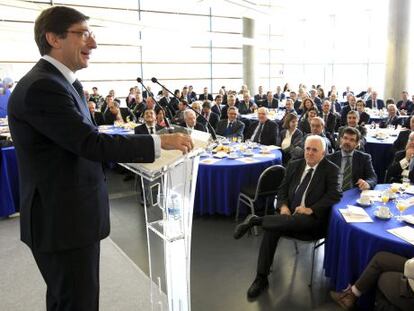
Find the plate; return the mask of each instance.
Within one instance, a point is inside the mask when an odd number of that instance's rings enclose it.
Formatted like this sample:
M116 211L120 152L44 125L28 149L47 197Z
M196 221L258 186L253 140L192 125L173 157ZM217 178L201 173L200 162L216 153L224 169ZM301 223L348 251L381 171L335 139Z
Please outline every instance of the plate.
M220 151L213 155L215 158L218 158L222 159L228 157L228 154L224 152L222 152Z
M246 152L242 154L244 155L243 156L247 157L251 157L255 154L251 152L251 153Z
M367 207L371 206L372 203L365 204L361 203L360 199L357 199L356 201L358 205L360 205L362 207Z
M232 160L240 158L240 156L236 155L234 155L230 154L230 156L229 154L227 158Z
M375 212L374 210L374 215L378 218L382 220L388 220L392 218L393 216L394 215L390 212L388 216L386 217L381 216L379 215L377 209Z

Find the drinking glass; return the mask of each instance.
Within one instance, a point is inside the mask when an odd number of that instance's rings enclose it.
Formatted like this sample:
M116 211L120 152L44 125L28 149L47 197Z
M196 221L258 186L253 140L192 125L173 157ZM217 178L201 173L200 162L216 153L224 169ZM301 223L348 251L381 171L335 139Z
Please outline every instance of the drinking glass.
M409 207L408 203L404 200L397 200L396 203L396 208L398 209L399 213L399 215L395 218L399 221L403 221L403 217L402 213Z

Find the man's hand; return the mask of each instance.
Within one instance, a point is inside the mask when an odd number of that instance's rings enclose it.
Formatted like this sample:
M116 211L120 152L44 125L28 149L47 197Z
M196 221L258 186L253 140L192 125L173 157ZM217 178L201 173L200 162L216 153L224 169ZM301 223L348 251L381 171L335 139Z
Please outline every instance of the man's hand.
M281 206L280 211L280 215L291 215L291 213L289 209L286 205L282 205L284 206Z
M164 134L160 135L161 144L161 148L163 149L170 150L180 150L185 154L192 150L194 147L191 137L187 135L180 133L176 133L172 134Z
M359 188L362 192L362 190L366 190L370 189L370 187L368 183L366 181L362 179L358 179L358 182L357 180L356 184Z
M296 207L294 214L302 214L309 215L313 214L313 210L310 208L308 208L304 206L300 206Z
M407 148L406 150L405 157L408 162L409 162L414 155L414 148Z

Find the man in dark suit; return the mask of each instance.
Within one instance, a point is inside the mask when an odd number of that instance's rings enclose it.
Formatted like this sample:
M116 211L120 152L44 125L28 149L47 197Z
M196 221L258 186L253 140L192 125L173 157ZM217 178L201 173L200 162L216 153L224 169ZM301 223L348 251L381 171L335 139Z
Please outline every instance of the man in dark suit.
M322 105L322 110L319 114L320 117L324 120L325 126L325 132L332 134L335 132L336 124L337 120L337 116L332 113L331 110L331 102L328 100L324 100L323 104Z
M135 127L134 132L136 134L155 134L157 131L162 129L162 127L157 124L156 123L156 114L154 110L152 109L146 109L144 113L144 121L145 123Z
M259 86L258 91L258 95L257 93L254 97L254 103L259 107L264 106L264 104L267 98L266 94L263 93L263 86Z
M377 109L380 110L384 108L385 106L384 101L381 99L377 99L378 95L377 91L373 91L370 99L366 101L366 107L373 109Z
M251 100L250 95L247 91L243 95L243 100L239 102L239 104L235 106L237 106L241 115L245 114L249 114L254 112L254 108L255 110L257 107L257 105Z
M381 127L385 128L389 126L393 126L395 128L399 125L401 125L402 119L401 120L398 114L398 110L395 104L389 104L387 107L387 109L388 115L386 119L381 122L380 123L380 127Z
M198 122L197 121L196 113L192 110L188 109L184 111L184 123L180 125L182 126L192 130L196 130L206 132L206 129L204 125Z
M351 127L347 127L342 132L340 138L340 150L339 150L332 154L327 156L328 160L336 164L340 169L339 181L343 191L345 191L356 186L361 190L374 189L377 183L377 177L372 165L371 155L360 151L356 149L359 143L360 138L360 134L358 130Z
M237 137L243 140L243 131L244 133L245 124L237 119L238 115L238 111L237 107L232 106L227 108L227 119L223 119L219 121L217 125L216 132L219 135L229 138Z
M88 108L93 119L97 126L104 125L105 123L104 118L102 112L96 110L96 103L93 101L89 101L88 104Z
M408 141L408 138L411 132L414 131L414 116L412 116L409 121L410 127L409 129L405 129L403 128L400 132L397 138L394 142L392 148L392 150L394 154L399 151L404 149Z
M215 97L214 103L213 101L212 105L211 110L219 116L219 120L221 117L222 112L222 108L221 106L223 102L223 96L219 94Z
M277 109L279 105L279 103L278 99L274 98L272 92L270 91L268 91L266 96L267 96L265 101L263 102L262 106L266 107L270 109Z
M113 125L116 122L124 123L128 122L128 120L132 121L135 117L132 111L127 107L123 107L124 109L120 108L118 102L112 101L112 102L108 104L108 108L104 115L105 124L109 125Z
M213 101L213 97L211 93L210 95L208 92L208 88L206 87L204 87L203 92L203 94L200 94L198 99L201 101L208 100Z
M259 143L263 145L277 145L278 129L278 125L274 122L268 119L268 109L265 107L260 107L257 112L259 121L252 124L251 125L246 136L246 139L250 139L255 142Z
M172 107L171 99L167 90L163 89L162 92L163 97L159 100L159 104L163 107L166 113L166 117L171 120L175 114L175 110L173 106Z
M410 101L407 91L403 91L401 94L401 100L397 102L397 107L403 116L404 115L410 115L414 110L414 106L413 102Z
M18 83L10 99L9 110L9 124L16 150L20 179L20 216L21 240L30 247L47 287L46 303L47 309L56 311L67 310L91 311L99 309L99 266L100 240L109 235L109 205L105 177L102 166L102 161L123 162L153 162L162 148L187 150L193 148L189 136L174 134L162 136L138 135L124 136L99 133L88 110L82 86L75 76L76 71L88 66L90 54L97 47L94 35L87 24L88 17L71 8L54 6L43 11L35 21L35 39L42 57L38 62Z
M219 116L211 110L211 103L209 100L205 100L202 105L202 110L201 114L205 117L204 118L200 116L197 117L197 122L201 124L208 130L209 130L206 120L210 123L211 127L214 129L216 128L219 121Z
M347 104L345 105L344 106L341 111L341 125L346 125L347 121L347 116L349 111L354 110L356 111L357 107L356 106L356 99L354 95L350 94L348 94L347 97Z
M413 166L414 156L414 132L410 131L408 141L406 145L405 149L398 151L395 155L393 161L387 170L386 178L385 182L388 183L394 183L394 182L398 183L402 182L404 178L409 178L409 174L410 166Z
M310 92L310 98L312 99L319 111L321 111L322 107L322 99L318 97L318 95L316 89L311 89Z
M221 119L227 119L228 117L228 113L227 113L229 108L232 107L236 107L236 96L233 94L229 94L227 97L227 106L223 107L223 109L221 111Z
M321 136L309 136L305 143L305 158L289 162L285 175L278 192L277 205L278 214L259 217L250 214L244 222L236 227L234 238L239 239L249 230L256 225L262 226L264 232L259 253L256 278L247 292L248 298L254 298L260 295L268 285L267 277L272 264L278 241L281 236L289 236L293 237L306 235L310 238L316 238L325 235L332 205L339 201L341 197L341 192L338 180L339 169L336 165L324 158L325 150L325 144Z

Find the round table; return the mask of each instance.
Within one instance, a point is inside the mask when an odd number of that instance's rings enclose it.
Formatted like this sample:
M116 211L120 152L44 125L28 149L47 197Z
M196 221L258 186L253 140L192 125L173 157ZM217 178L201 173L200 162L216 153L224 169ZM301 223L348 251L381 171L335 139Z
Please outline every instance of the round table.
M268 167L277 164L281 164L282 155L279 150L274 150L266 157L250 157L256 162L252 163L245 163L235 159L229 159L225 158L212 164L202 163L207 158L201 158L199 166L195 198L194 203L194 212L199 215L212 215L217 214L229 216L235 213L237 205L238 196L241 188L246 185L257 183L260 174ZM255 150L256 154L259 151Z
M338 209L346 208L348 204L356 205L356 201L360 196L360 192L356 187L345 192L341 201L333 206L329 226L325 247L324 267L326 276L330 278L331 286L337 291L343 290L349 284L353 284L362 273L372 257L379 251L388 251L409 258L414 257L414 246L390 233L386 230L410 224L400 222L393 218L389 220L381 220L377 218L373 214L380 202L374 202L371 207L366 208L367 212L373 220L373 223L347 223ZM372 308L374 301L374 289L372 291L362 296L358 303L365 310ZM394 201L387 202L387 204L393 214L398 214ZM379 190L386 189L389 185L379 185L374 189ZM410 207L404 214L409 214L413 212L414 208Z
M372 159L373 167L376 173L378 178L378 182L381 183L385 181L385 174L387 169L392 162L393 158L392 146L398 135L398 131L396 129L393 134L395 136L390 136L383 140L380 140L372 136L372 130L368 130L366 138L365 151L371 155Z
M20 200L19 195L19 186L18 173L16 153L14 147L6 147L0 149L0 217L6 217L14 213L19 210L19 204Z

